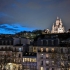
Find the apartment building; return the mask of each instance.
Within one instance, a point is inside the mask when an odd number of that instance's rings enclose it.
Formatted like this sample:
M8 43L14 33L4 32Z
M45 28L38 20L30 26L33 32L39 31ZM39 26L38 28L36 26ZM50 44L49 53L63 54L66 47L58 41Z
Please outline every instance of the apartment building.
M37 70L37 57L36 53L32 52L27 52L23 53L23 65L22 63L23 67L23 70Z
M38 38L37 41L37 45L36 43L37 49L37 70L70 70L70 45L69 47L70 43L70 39L69 38L64 40L60 40L57 35L50 35L52 36L47 35L43 35L43 36Z
M13 45L13 38L0 38L0 70L20 70L18 69L22 70L22 56L23 46L24 45L20 44Z

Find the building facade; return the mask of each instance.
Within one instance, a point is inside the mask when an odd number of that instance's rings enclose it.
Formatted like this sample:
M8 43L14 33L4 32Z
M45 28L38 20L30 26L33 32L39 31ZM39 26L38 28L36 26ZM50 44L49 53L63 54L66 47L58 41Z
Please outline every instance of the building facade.
M35 57L37 57L35 52L34 54L33 52L31 53L32 52L27 52L23 53L23 62L22 67L23 65L23 70L37 70L37 58Z
M14 45L13 44L13 38L0 38L0 70L22 70L22 52L23 48L22 45L18 45L20 44L16 45L18 44Z
M70 70L70 46L66 45L60 45L60 41L59 38L55 37L54 38L52 37L45 36L43 37L38 39L37 42L37 70ZM66 43L66 44L70 41L66 41L66 39L64 43ZM63 44L64 39L63 41L61 41Z

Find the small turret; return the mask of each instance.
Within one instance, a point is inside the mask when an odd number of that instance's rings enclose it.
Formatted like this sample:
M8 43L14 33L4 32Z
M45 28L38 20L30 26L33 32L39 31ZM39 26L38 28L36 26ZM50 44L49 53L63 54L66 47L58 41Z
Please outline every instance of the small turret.
M60 17L57 17L57 21L59 18Z
M62 22L60 18L60 25L62 25Z

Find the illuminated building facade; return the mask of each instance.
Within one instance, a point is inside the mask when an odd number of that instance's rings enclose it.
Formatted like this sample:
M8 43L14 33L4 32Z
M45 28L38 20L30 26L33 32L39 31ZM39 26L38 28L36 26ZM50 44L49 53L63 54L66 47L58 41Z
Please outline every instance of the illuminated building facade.
M48 36L50 35L46 35L44 36L43 36L37 39L37 70L70 70L70 39L62 40L60 40L57 36L57 35L52 36L54 35Z
M33 53L25 52L27 53L23 53L23 64L22 62L23 66L23 70L37 70L37 61L36 56L37 58L36 53L31 52Z
M57 17L55 25L53 24L51 33L64 33L65 31L65 29L62 23L61 19L60 19Z
M0 70L22 70L22 52L23 48L22 45L17 44L19 45L13 45L13 38L0 38Z

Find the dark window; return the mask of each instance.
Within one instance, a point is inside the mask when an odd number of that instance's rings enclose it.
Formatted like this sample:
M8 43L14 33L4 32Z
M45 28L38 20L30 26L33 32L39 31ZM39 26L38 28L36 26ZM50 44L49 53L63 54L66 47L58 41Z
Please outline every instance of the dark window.
M68 56L68 60L70 60L70 56Z
M46 46L46 40L43 40L43 45Z
M49 68L46 68L46 70L49 70Z
M1 46L2 42L0 39L0 44Z
M41 65L43 65L43 61L41 61Z
M19 59L21 56L21 54L19 54Z
M16 52L16 47L15 50Z
M63 48L61 48L61 53L63 53Z
M54 68L51 69L54 70Z
M7 51L7 49L9 48L5 47L5 51Z
M69 47L68 52L70 55L70 49Z

